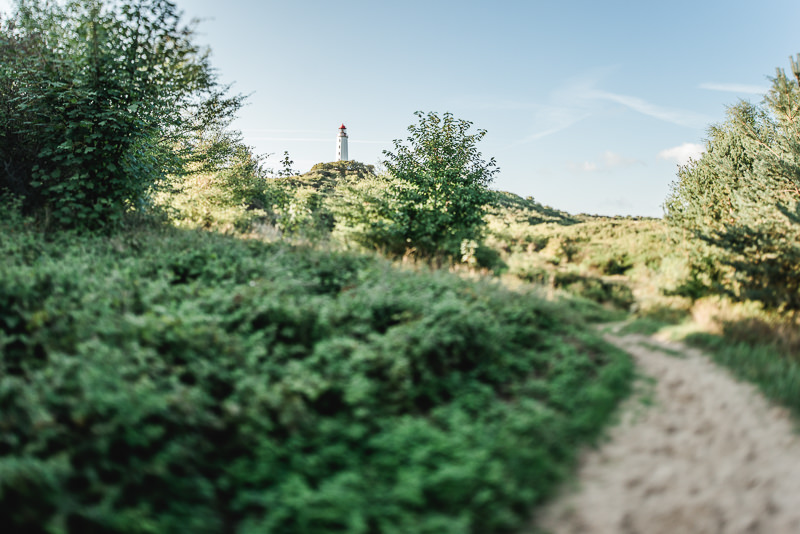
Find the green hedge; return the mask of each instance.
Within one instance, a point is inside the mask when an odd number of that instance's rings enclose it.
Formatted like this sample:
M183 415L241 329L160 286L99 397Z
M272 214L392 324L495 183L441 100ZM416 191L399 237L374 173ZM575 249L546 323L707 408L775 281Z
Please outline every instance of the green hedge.
M467 282L449 274L402 271L374 258L237 240L198 232L156 231L121 234L104 238L60 234L47 238L5 227L0 244L0 516L11 532L237 533L500 532L518 527L568 470L578 444L592 438L630 384L632 364L559 307L488 283Z

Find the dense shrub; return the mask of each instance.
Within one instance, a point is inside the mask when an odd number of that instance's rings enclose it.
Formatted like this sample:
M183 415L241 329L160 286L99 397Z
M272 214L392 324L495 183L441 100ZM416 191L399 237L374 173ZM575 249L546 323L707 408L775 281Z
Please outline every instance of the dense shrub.
M171 231L114 235L107 239L55 234L48 240L3 226L0 244L0 519L12 532L239 532L243 533L410 532L497 532L520 526L531 506L547 495L573 459L575 445L592 437L629 384L631 362L599 340L569 312L524 293L512 293L488 283L470 283L447 274L401 271L375 259L238 240L200 233Z

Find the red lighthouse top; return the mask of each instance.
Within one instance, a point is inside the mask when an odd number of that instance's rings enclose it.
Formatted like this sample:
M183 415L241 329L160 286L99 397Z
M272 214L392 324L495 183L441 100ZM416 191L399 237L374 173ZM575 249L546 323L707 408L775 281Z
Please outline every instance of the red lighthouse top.
M343 124L342 124L339 129L346 129L345 125Z

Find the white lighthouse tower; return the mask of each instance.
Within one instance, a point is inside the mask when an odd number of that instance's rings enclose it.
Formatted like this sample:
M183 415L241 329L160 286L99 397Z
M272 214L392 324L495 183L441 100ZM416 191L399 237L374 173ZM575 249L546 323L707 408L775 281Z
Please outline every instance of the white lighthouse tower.
M348 136L346 132L346 128L344 124L342 124L339 129L338 137L337 142L337 161L344 161L348 160Z

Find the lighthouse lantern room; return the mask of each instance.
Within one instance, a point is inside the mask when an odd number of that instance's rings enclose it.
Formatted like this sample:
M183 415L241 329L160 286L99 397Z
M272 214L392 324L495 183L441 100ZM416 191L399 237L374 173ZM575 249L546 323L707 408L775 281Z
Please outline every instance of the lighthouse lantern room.
M337 142L337 161L348 161L348 136L346 132L346 128L344 124L342 124L339 129L338 137Z

